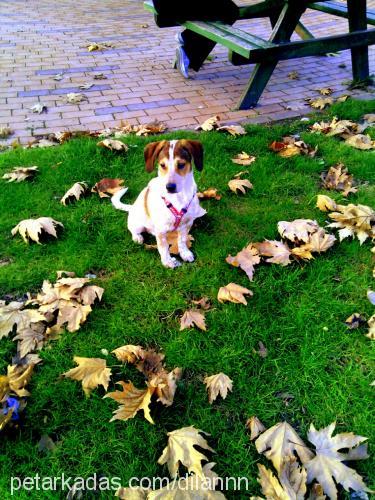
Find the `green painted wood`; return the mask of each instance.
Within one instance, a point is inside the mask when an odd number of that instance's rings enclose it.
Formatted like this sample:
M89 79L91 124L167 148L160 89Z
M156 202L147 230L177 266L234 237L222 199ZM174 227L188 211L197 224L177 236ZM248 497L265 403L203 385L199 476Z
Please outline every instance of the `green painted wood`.
M363 44L356 44L352 42L349 46L351 50L351 54L353 79L358 81L367 79L369 76L369 68L368 45L372 44L368 42L372 33L373 37L373 43L375 43L375 29L371 29L368 33L367 43ZM349 36L353 36L358 30L362 30L366 33L367 25L366 6L368 0L347 0L349 19L349 29L350 33Z
M302 57L320 55L329 52L334 52L351 48L364 47L375 44L375 29L352 32L348 34L336 35L317 39L298 41L280 44L264 49L255 49L250 53L249 63L256 63L264 61L283 60L293 59Z
M348 8L346 4L340 3L336 1L326 1L322 2L319 2L309 5L309 8L315 10L335 15L339 17L348 18ZM375 11L367 8L367 12L366 16L367 20L367 24L375 25Z

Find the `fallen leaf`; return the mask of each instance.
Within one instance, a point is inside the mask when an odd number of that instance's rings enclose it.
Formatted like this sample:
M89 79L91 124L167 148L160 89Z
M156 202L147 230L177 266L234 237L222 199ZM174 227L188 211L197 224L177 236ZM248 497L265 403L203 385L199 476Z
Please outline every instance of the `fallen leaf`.
M66 96L67 101L68 103L77 104L83 101L87 101L88 100L87 96L81 93L68 93Z
M119 420L127 420L134 417L139 410L143 410L145 419L152 424L155 424L151 417L149 407L151 399L156 387L148 386L144 389L138 389L130 382L126 383L126 382L121 381L116 383L122 386L122 390L108 393L103 397L113 399L119 403L120 405L118 409L114 411L114 415L110 421Z
M246 130L240 125L223 125L225 126L221 126L217 127L217 130L220 131L228 132L231 136L245 135L247 134Z
M3 139L4 139L8 137L13 134L13 130L11 128L7 127L0 127L0 138Z
M292 457L296 452L298 456L303 464L304 464L313 458L313 454L291 426L286 421L275 425L264 432L259 436L255 442L258 453L262 453L270 460L271 460L277 472L280 474L282 465L286 457Z
M11 232L13 236L18 232L26 243L27 243L31 240L36 242L40 245L39 237L44 233L52 236L57 239L57 235L56 228L64 228L63 224L49 217L41 217L37 219L27 219L23 220L12 229Z
M250 430L250 440L254 440L255 439L262 433L266 430L266 428L260 420L255 416L253 416L248 419L246 423L246 427Z
M261 464L257 464L259 471L259 477L258 481L261 486L263 494L264 494L267 500L291 500L292 497L288 496L287 494L280 484L278 480L271 471Z
M89 52L96 51L101 51L105 50L109 48L113 48L114 46L112 43L108 42L95 42L88 45L87 48Z
M80 84L79 87L81 90L87 90L91 88L95 84L91 83L84 83L86 84Z
M324 195L318 195L317 198L317 202L316 206L322 211L329 211L336 210L337 206L336 202L329 197Z
M323 88L319 89L318 90L319 93L324 96L329 95L330 95L334 92L332 88L328 87L327 88Z
M205 377L204 382L208 391L209 403L212 404L217 398L219 393L223 399L226 399L228 392L228 390L232 392L233 382L225 373L220 373L207 377Z
M47 106L44 104L40 102L38 102L29 109L34 113L36 113L40 114L44 112L47 112Z
M255 163L256 158L255 156L251 156L246 153L247 152L243 152L238 154L232 159L232 161L233 163L246 166L252 164L254 161Z
M319 227L318 231L312 234L309 239L308 244L310 247L311 252L316 252L320 253L326 251L333 246L336 240L335 236L331 234L325 232L325 230Z
M319 98L311 99L306 99L306 100L311 107L317 109L322 110L326 108L328 106L332 105L334 101L331 97L327 97L325 98L317 97Z
M371 340L375 340L375 314L371 316L367 323L369 328L368 332L365 336Z
M289 79L294 80L299 80L300 78L300 76L298 72L297 71L293 71L291 72L287 75Z
M297 219L291 222L283 221L278 222L277 226L279 233L282 237L287 239L293 243L300 242L308 243L311 235L319 229L319 225L316 221L308 219Z
M336 101L337 103L346 102L350 97L350 96L345 94L343 95L342 95L338 97L337 97Z
M327 225L329 227L338 228L339 237L340 241L350 236L357 237L361 245L368 238L375 238L375 212L370 207L363 205L358 205L350 204L345 206L341 205L336 206L336 212L329 213L329 217L336 222Z
M112 151L123 151L127 152L129 148L126 144L118 140L112 139L105 139L97 143L97 146L106 148Z
M179 254L178 239L178 231L172 231L167 233L167 242L169 246L169 250L171 254L177 255ZM192 235L188 234L186 243L188 248L192 248L192 242L194 241L194 237ZM157 244L156 247L157 249Z
M367 323L366 319L360 314L358 313L353 313L352 315L348 317L345 321L345 323L349 329L356 329L363 325Z
M56 448L56 445L52 439L52 438L47 435L43 434L41 438L38 443L38 451L43 452L41 451L48 453L52 451Z
M292 255L300 259L306 260L310 260L314 258L311 252L313 248L311 244L307 243L300 246L294 247L291 251Z
M107 79L107 77L102 73L97 74L93 75L93 79L96 80L100 80Z
M324 492L333 500L337 500L337 490L335 482L342 485L345 490L353 489L355 491L370 491L366 486L360 475L343 463L345 461L364 459L368 457L367 452L367 444L359 445L368 439L361 436L357 436L352 433L340 433L333 437L332 436L336 424L334 422L325 428L318 430L317 431L312 423L308 435L308 439L315 447L316 456L304 463L307 471L307 482L310 483L315 478L322 487ZM342 451L345 449L349 450L346 452Z
M73 302L69 302L65 305L60 305L57 320L56 326L61 327L66 324L66 327L69 332L73 332L78 331L80 327L86 320L88 315L93 309L88 305Z
M126 345L113 350L112 352L118 360L124 363L129 363L133 364L138 361L144 358L145 353L144 349L140 346L132 345Z
M321 174L322 183L322 187L328 190L334 190L342 192L343 196L347 197L351 193L357 192L357 189L353 185L354 180L352 175L348 174L348 171L342 163L332 166L328 171Z
M220 117L216 115L206 120L201 124L196 127L195 130L210 131L214 130L218 128L219 124Z
M255 349L253 349L255 353L259 355L262 358L266 358L268 354L268 350L267 349L263 343L264 342L259 341L258 343L259 349L257 352Z
M7 381L10 393L13 393L20 397L26 397L30 395L30 394L25 388L28 384L30 380L33 373L34 364L20 366L22 365L8 365L7 370Z
M205 318L203 314L197 310L186 310L180 320L180 331L184 330L188 328L191 328L195 326L204 331L206 331Z
M69 203L73 202L74 201L78 201L80 198L82 196L87 192L88 188L87 184L84 182L76 182L64 195L61 199L60 202L65 206Z
M251 281L253 280L254 266L260 263L260 256L258 251L251 243L241 250L237 255L233 257L230 255L226 258L226 262L236 267L240 267L247 275Z
M167 464L170 475L173 479L177 476L180 464L184 465L188 470L189 473L193 473L200 477L204 477L203 469L201 464L202 460L208 460L206 456L200 452L194 447L197 446L204 450L214 451L207 442L199 433L204 432L191 426L186 427L167 433L168 439L168 443L158 461L158 464L162 465Z
M38 167L37 166L33 166L31 167L15 167L12 172L7 173L3 175L3 179L8 179L8 182L15 182L13 181L19 182L23 181L27 179L32 179L39 171Z
M349 137L345 140L345 143L357 149L362 150L370 150L375 149L375 141L373 141L369 135L360 134L356 134Z
M220 288L217 297L218 301L222 303L228 301L235 303L241 303L247 306L247 302L245 296L246 295L253 296L253 292L250 290L234 283L230 283L225 286Z
M245 179L233 179L228 182L229 189L230 188L234 193L238 194L238 190L239 191L246 195L246 189L244 188L252 189L253 187L249 180Z
M279 264L285 266L291 263L290 257L291 251L287 244L281 241L271 240L267 240L260 243L254 243L253 245L258 251L261 256L270 257L265 261L268 263L272 263Z
M46 325L41 322L34 322L23 328L17 328L17 335L12 339L15 341L19 340L17 348L20 358L24 358L28 354L40 349L44 346ZM43 316L43 320L45 319Z
M91 190L92 192L96 192L102 198L106 197L110 197L117 192L122 189L123 189L123 185L124 181L123 179L115 178L116 179L108 178L104 178L95 184Z
M221 195L219 195L216 188L208 188L202 192L198 192L197 195L199 199L208 199L213 198L217 200L219 200L221 199Z
M211 308L211 304L210 300L207 296L203 296L201 299L197 300L191 300L192 304L196 305L199 308L204 310L208 310Z
M285 136L282 142L278 141L273 141L269 147L271 151L276 152L280 156L284 158L292 157L298 155L304 155L312 157L316 155L318 149L318 145L314 148L310 146L301 140L297 140L295 137Z
M359 126L357 123L350 120L339 120L336 116L330 122L326 122L314 123L310 128L313 132L318 133L322 133L329 136L337 136L348 137L358 132L359 130Z
M64 74L62 73L58 73L54 75L53 78L53 79L57 81L61 81L64 77Z
M167 128L166 124L163 123L158 121L154 121L147 124L137 126L133 126L133 130L137 136L146 136L159 134L164 132L168 129Z
M87 358L74 356L73 360L78 366L64 373L63 376L82 382L82 387L86 396L90 395L91 391L101 385L107 390L111 375L111 369L106 367L106 360L99 358Z

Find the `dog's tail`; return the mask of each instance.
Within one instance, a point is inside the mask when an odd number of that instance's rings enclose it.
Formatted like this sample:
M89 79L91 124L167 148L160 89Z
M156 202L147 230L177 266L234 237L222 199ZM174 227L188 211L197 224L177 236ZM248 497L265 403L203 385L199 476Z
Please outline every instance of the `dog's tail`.
M129 210L132 205L128 204L125 204L120 201L123 195L127 192L128 188L123 188L117 192L111 197L111 201L114 207L117 209L124 211L129 211Z

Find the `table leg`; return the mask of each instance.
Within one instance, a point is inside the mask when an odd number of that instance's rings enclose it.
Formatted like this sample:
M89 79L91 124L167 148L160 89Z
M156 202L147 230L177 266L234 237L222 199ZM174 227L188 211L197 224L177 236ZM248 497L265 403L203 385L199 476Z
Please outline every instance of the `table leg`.
M274 62L256 64L247 86L239 102L238 109L248 109L256 105L276 66L278 61L272 61ZM303 2L295 4L293 2L285 5L282 10L277 20L271 19L271 22L274 27L269 41L277 43L289 41L306 7Z
M347 0L348 8L349 31L351 32L359 30L366 30L367 28L366 6L367 2L366 0ZM369 62L368 49L367 45L362 47L352 48L351 53L353 77L354 80L364 80L369 77Z

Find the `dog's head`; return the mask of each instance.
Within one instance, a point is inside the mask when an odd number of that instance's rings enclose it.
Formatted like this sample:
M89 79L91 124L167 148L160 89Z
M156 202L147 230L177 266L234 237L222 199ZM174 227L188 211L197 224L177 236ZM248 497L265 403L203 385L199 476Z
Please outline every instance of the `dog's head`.
M162 140L164 141L153 142L147 145L144 151L146 169L149 173L154 169L156 161L158 164L158 174L165 184L166 191L170 193L177 193L184 189L186 182L191 182L193 161L197 170L201 171L203 167L203 147L200 141L190 140L176 140L170 141Z

